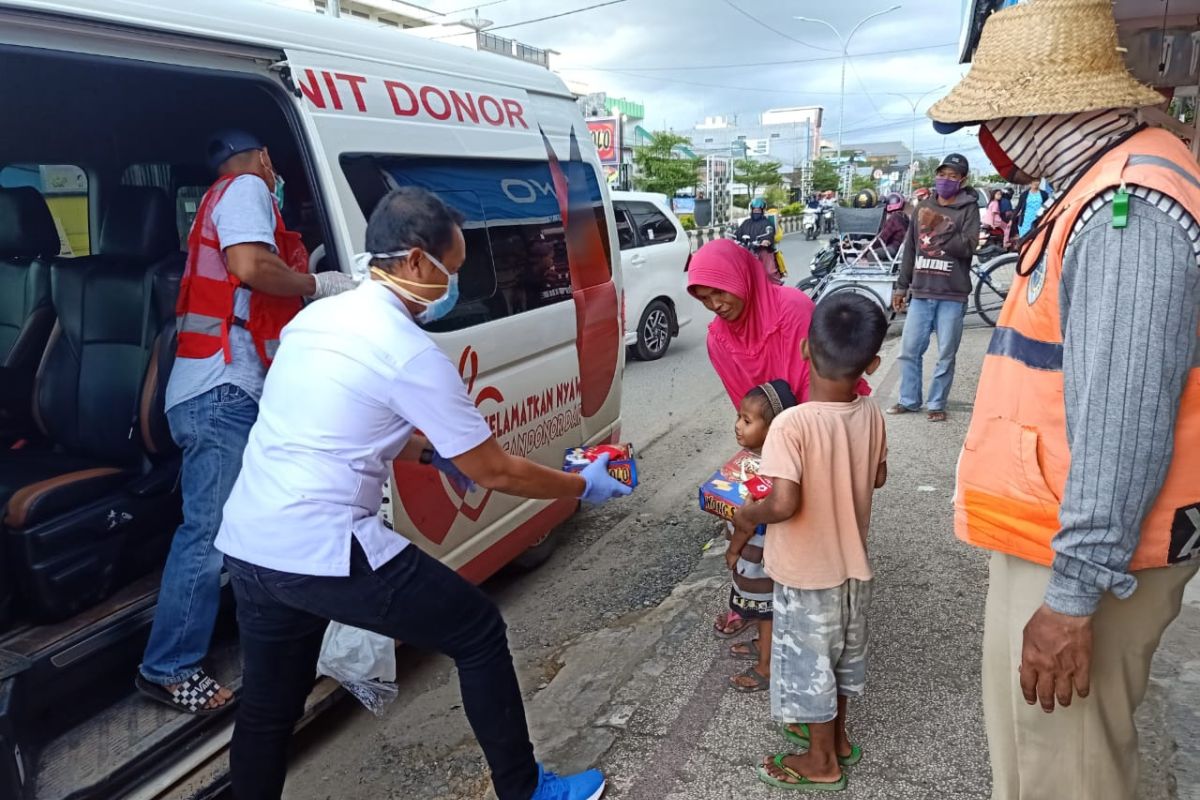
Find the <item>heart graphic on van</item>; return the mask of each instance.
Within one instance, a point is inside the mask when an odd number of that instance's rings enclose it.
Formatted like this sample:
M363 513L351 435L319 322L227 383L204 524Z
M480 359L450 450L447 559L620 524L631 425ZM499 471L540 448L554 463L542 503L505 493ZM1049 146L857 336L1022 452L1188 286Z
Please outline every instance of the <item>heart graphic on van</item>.
M394 484L400 502L419 533L438 546L444 542L459 513L473 522L477 522L494 492L486 490L476 504L468 502L467 495L456 488L440 473L423 465L398 460L393 464ZM495 386L482 386L476 393L476 384L479 374L479 356L472 346L467 346L459 357L458 368L469 395L473 395L476 408L486 401L504 403L504 394Z

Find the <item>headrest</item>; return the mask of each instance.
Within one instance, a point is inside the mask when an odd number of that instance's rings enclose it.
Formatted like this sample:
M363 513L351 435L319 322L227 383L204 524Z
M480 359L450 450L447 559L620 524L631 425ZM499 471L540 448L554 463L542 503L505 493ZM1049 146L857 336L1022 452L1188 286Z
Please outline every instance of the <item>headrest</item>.
M39 191L30 187L0 188L0 257L34 258L56 256L60 252L61 244L57 229L46 202Z
M102 221L98 252L103 256L144 264L149 264L180 248L174 208L164 191L156 187L119 186L106 198L108 203Z

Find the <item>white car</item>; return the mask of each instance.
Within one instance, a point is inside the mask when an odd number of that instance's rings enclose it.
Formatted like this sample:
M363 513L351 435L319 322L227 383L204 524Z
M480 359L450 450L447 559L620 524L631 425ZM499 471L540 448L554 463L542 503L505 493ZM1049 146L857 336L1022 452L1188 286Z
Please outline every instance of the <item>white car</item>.
M686 232L668 205L664 196L654 193L614 191L611 195L621 254L626 328L625 341L631 356L647 361L659 359L666 353L672 338L691 321L690 313L693 302L686 292L686 271L691 252L690 242Z

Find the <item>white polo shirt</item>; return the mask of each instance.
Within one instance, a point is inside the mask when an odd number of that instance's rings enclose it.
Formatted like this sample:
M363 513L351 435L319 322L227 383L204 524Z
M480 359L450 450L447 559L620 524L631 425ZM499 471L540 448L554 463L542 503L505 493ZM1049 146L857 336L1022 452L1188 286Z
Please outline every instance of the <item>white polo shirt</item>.
M225 508L215 547L230 556L271 569L307 575L347 576L352 537L357 539L375 570L408 546L409 540L387 528L378 516L383 486L391 465L417 427L443 456L452 458L477 447L493 435L472 402L454 365L412 318L399 299L380 283L368 280L355 290L310 304L283 331L279 350L267 375L257 421L250 434L241 471Z

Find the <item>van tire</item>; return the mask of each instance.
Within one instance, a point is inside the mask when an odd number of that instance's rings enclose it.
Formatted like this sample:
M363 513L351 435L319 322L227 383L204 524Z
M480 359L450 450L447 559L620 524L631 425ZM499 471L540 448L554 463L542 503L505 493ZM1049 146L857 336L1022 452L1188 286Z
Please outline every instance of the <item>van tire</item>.
M673 309L664 301L656 298L647 306L639 321L637 331L637 342L630 349L636 358L643 361L653 361L662 358L668 350L673 332L676 327Z
M543 565L551 556L557 548L557 537L554 530L550 530L543 538L536 542L511 561L512 566L519 571L528 572L532 571Z

